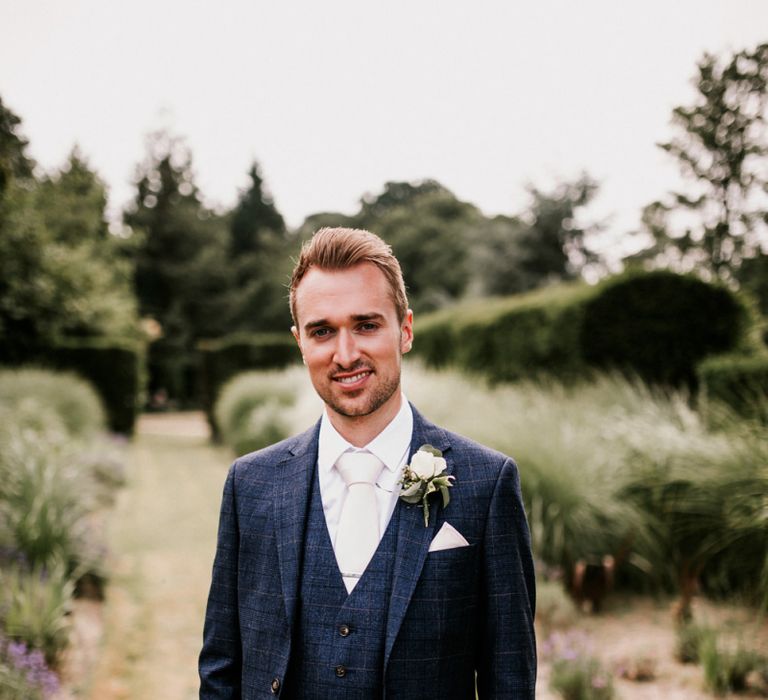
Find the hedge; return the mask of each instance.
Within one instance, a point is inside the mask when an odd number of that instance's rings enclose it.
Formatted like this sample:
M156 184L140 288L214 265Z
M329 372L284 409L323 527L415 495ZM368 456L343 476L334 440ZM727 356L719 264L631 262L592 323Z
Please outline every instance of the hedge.
M107 413L109 427L112 431L129 435L133 433L137 416L142 402L146 379L145 374L144 353L137 345L100 339L80 340L61 340L57 346L48 350L42 360L45 365L61 370L70 370L92 383L103 400Z
M734 350L745 343L751 321L748 307L740 297L722 285L707 283L696 277L661 270L649 272L634 272L610 279L600 285L599 292L586 304L581 332L581 347L586 363L602 369L608 368L629 369L650 383L695 387L697 383L695 367L705 356Z
M700 363L697 369L703 396L708 401L720 401L731 407L739 415L749 418L754 418L768 425L768 351L759 354L749 355L730 354L711 357Z
M479 301L437 313L421 321L416 318L414 350L430 367L457 365L463 369L484 374L493 382L516 380L544 373L554 374L564 378L571 377L588 370L580 358L578 343L583 301L594 293L594 289L586 285L562 285L508 298Z
M705 282L697 278L664 271L624 273L594 286L583 284L564 284L504 299L485 300L459 306L416 320L414 350L431 367L452 365L487 376L492 382L516 380L546 374L566 381L587 374L595 369L621 369L653 383L696 386L695 364L708 355L732 350L745 344L751 319L747 304L727 288Z
M219 391L225 382L238 373L249 370L268 369L278 369L301 360L301 354L293 337L288 333L270 333L256 334L236 333L219 339L202 341L198 345L200 360L200 380L201 400L214 436L219 437L213 411L215 402Z

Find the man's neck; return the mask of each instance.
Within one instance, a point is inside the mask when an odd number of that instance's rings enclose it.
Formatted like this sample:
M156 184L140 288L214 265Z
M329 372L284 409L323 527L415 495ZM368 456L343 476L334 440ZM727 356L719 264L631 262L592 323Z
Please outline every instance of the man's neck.
M360 447L367 445L383 431L397 415L402 405L402 391L398 389L389 400L372 414L361 416L344 416L326 406L326 410L329 420L338 433L353 446Z

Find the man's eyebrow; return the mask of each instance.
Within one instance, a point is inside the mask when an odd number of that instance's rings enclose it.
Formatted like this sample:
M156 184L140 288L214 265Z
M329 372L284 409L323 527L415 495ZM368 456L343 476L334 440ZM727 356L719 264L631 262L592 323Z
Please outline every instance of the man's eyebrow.
M352 320L357 321L384 320L383 314L375 312L364 314L358 314L351 316Z

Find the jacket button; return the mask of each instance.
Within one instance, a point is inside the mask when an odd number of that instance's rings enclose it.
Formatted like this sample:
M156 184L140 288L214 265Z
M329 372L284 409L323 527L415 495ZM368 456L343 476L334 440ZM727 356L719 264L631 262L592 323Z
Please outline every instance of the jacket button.
M280 689L281 684L279 678L275 677L271 682L271 690L274 695L278 694Z
M347 637L350 633L350 629L348 625L344 624L341 624L338 630L341 637Z
M345 667L346 666L340 665L336 667L335 672L337 677L341 678L345 676L347 671Z

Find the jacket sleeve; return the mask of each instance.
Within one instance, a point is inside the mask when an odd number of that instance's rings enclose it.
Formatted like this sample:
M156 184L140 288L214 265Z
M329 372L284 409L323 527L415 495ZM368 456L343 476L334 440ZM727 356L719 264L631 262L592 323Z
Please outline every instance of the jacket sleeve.
M205 618L202 650L199 658L200 700L233 700L241 698L241 646L238 613L238 567L239 533L236 511L235 486L236 463L231 467L225 483L221 507L216 554L213 566L212 577Z
M478 695L480 700L508 698L534 698L536 675L536 648L534 628L535 598L535 582L529 532L522 501L518 471L514 462L509 459L503 465L490 502L483 543L481 569L483 588L481 596L481 625L476 662Z

